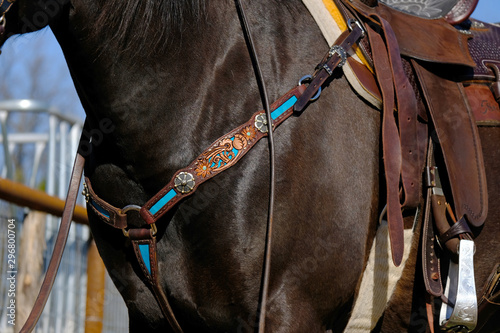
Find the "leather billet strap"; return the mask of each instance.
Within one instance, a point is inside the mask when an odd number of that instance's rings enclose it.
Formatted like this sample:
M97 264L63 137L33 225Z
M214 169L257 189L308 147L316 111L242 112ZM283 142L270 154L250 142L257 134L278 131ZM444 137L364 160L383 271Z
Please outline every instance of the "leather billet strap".
M139 229L130 229L128 233L131 242L138 262L145 278L151 288L154 295L164 315L175 333L181 333L183 332L175 316L167 298L160 284L156 246L156 238L152 229L137 228Z
M399 266L403 253L403 232L404 228L401 208L414 208L418 206L421 193L421 177L424 166L426 145L421 143L427 141L427 134L426 125L418 121L417 116L419 112L415 93L406 75L401 58L402 51L399 46L399 39L389 22L378 11L385 7L381 5L373 8L357 2L353 5L350 1L339 0L345 9L345 13L351 12L363 20L369 37L372 58L379 87L382 95L383 105L382 134L382 143L387 194L387 215L394 263Z
M365 32L357 21L348 28L352 29L350 33L346 29L339 37L337 41L342 41L339 43L335 43L330 50L317 67L316 71L313 75L312 81L294 106L294 110L297 112L301 112L309 102L317 93L326 80L333 74L333 70L339 66L341 66L347 61L347 53L358 40L363 37Z
M392 258L395 265L399 266L402 260L404 249L404 227L399 194L399 187L400 173L402 164L401 151L401 145L398 130L394 116L395 104L394 82L390 68L390 61L387 53L388 51L382 37L368 25L367 30L372 47L372 51L374 64L378 81L384 101L382 125L382 138L384 166L387 192L387 217L392 254ZM376 71L378 68L386 70Z

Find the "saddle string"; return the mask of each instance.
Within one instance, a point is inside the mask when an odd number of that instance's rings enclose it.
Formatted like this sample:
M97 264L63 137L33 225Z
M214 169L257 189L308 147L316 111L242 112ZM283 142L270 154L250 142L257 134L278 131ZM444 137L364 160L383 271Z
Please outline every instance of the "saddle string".
M270 271L271 263L272 239L273 214L274 208L275 184L275 155L274 140L271 114L269 101L266 87L259 62L257 54L243 5L240 0L235 0L236 7L245 39L252 62L262 101L266 114L267 124L269 124L268 139L270 159L270 164L269 168L270 174L269 200L268 207L268 216L266 228L266 233L264 255L264 261L261 282L261 287L259 300L258 317L258 332L265 332L265 323Z

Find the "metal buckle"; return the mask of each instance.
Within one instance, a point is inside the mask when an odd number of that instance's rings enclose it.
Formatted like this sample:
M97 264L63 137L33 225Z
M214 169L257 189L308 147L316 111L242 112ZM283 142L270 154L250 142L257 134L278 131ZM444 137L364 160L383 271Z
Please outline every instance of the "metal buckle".
M459 256L458 265L450 260L449 270L445 293L453 307L443 302L440 314L440 321L441 329L451 332L470 332L476 327L478 314L474 275L473 258L475 249L473 241L461 239L459 245Z
M139 212L141 209L141 207L137 205L128 205L121 209L121 213L126 214L131 211L134 211ZM152 236L155 236L157 232L157 228L154 222L150 226L152 234ZM129 238L129 233L127 229L122 229L123 235L128 238Z
M300 86L305 82L314 80L312 79L314 78L310 75L305 75L298 81L298 85ZM313 96L310 100L310 101L314 101L316 100L320 97L322 89L323 88L319 87L318 91L315 96Z
M347 59L347 54L346 50L342 47L338 45L332 45L328 53L330 58L335 54L337 54L341 60L339 64L338 63L338 67L341 67L346 63ZM331 76L333 73L333 72L330 68L330 71L327 70L329 75Z
M366 33L364 29L361 25L359 21L352 19L348 19L347 24L348 27L351 32L353 29L353 25L356 25L361 31L361 38L364 38L366 35Z

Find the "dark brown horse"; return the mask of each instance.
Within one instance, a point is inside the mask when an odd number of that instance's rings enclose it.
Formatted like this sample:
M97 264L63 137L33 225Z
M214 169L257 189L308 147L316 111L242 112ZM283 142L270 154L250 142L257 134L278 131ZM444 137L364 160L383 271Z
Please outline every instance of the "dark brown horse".
M86 156L85 172L98 196L115 207L142 206L164 186L180 168L185 167L216 139L248 120L262 105L247 46L233 0L205 1L17 0L6 16L6 35L29 32L50 26L61 46L87 116L86 134L93 142L81 147ZM381 113L356 95L339 70L326 83L320 99L310 104L303 113L284 122L275 133L276 185L272 258L266 327L267 332L323 332L327 329L341 331L345 325L357 290L376 228L377 217L386 199L380 200L380 135ZM185 332L250 332L255 330L258 316L269 196L269 154L266 140L261 140L237 165L210 180L157 221L157 250L160 285L167 295L174 314ZM274 101L294 86L303 75L310 74L328 47L317 25L300 0L255 0L245 5L270 99ZM105 224L94 210L88 209L91 229L106 267L129 308L130 331L164 332L171 330L136 259L130 240L120 231ZM484 244L498 248L498 218L496 214L496 221L488 221ZM489 190L499 189L498 167L493 166L494 177ZM141 228L145 222L132 213L131 224ZM483 285L487 273L478 273L477 286ZM486 257L483 245L478 245L477 258ZM483 272L490 270L497 256L486 263ZM492 134L491 142L499 142L498 134Z
M7 33L29 32L49 25L60 43L90 124L94 142L85 172L98 196L117 207L143 204L170 180L176 170L187 165L214 140L249 119L262 105L234 1L176 1L18 0L7 14ZM356 96L339 72L319 101L313 104L299 117L287 120L276 133L276 192L272 265L267 327L270 332L319 332L342 322L354 296L375 226L378 204L379 128L380 114ZM269 193L269 156L267 143L262 139L239 164L208 182L158 223L158 251L161 282L181 326L186 331L253 331L258 309ZM292 88L303 75L310 74L328 48L320 31L300 0L282 2L258 0L248 4L247 11L271 102ZM89 209L92 232L107 268L129 310L131 331L169 331L168 325L143 277L129 241L121 232L106 225Z

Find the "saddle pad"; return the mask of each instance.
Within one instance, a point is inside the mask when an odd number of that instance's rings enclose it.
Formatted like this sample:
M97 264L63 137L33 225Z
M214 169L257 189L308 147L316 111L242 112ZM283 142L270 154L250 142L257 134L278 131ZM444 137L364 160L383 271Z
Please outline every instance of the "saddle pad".
M374 329L385 309L395 290L396 286L402 275L405 265L410 253L410 249L413 242L413 230L409 229L405 229L404 234L404 240L405 247L403 259L401 265L397 267L392 262L392 258L387 221L382 220L378 227L375 239L370 252L368 261L361 282L358 294L353 307L349 321L344 331L351 333L369 333Z

